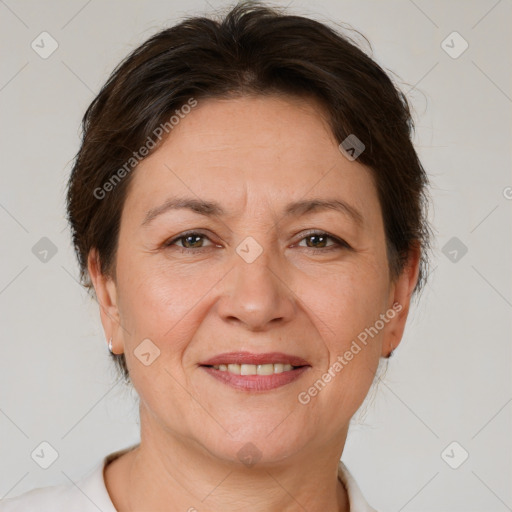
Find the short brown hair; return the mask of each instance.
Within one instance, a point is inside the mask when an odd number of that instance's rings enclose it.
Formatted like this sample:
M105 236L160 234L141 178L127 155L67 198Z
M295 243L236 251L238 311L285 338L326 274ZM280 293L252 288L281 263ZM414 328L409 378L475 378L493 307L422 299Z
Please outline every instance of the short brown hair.
M353 133L366 147L357 160L370 168L377 188L385 227L390 275L393 280L401 273L413 247L421 247L420 271L415 293L424 285L427 273L430 228L427 219L427 176L412 145L413 124L407 99L378 64L367 55L348 37L322 23L302 16L290 15L260 3L245 2L235 6L220 21L203 17L191 17L170 28L160 31L132 52L113 72L85 113L82 122L82 141L68 183L67 212L83 285L94 294L87 268L87 258L92 247L98 251L101 272L115 277L115 262L122 209L133 172L127 172L109 189L108 201L98 197L98 192L128 162L133 155L172 114L193 98L227 98L237 96L279 94L316 98L325 106L333 134L340 143ZM128 382L129 377L124 354L112 356Z

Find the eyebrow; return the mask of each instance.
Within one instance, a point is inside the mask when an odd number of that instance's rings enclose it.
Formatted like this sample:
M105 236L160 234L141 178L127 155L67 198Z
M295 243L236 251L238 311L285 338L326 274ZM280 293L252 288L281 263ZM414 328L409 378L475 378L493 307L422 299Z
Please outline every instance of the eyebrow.
M188 209L198 214L208 217L221 217L226 215L226 211L217 202L185 197L168 199L163 204L149 210L146 214L141 226L146 226L152 222L158 216L168 211L173 210ZM313 212L324 210L334 210L340 212L349 217L359 226L363 225L364 219L361 213L351 205L339 199L311 199L307 200L302 200L290 203L284 209L284 217L296 216L300 217Z

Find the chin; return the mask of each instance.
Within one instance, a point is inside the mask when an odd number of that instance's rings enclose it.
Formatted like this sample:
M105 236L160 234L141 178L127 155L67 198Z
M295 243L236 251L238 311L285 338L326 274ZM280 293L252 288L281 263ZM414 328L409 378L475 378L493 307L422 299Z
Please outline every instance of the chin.
M274 465L288 458L301 451L310 441L306 436L303 426L288 425L287 427L281 426L276 427L283 419L282 417L276 422L272 426L268 423L258 426L253 424L241 426L237 429L230 429L231 436L227 434L219 438L209 438L203 441L203 446L215 457L231 463L243 464L248 467L265 465L269 466Z

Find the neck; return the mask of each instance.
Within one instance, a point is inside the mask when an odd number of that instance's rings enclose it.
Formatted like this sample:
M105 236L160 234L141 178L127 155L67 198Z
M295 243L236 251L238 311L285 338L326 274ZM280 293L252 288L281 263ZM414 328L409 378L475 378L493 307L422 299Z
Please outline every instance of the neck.
M336 446L330 445L320 450L316 447L303 451L278 462L260 462L250 467L228 460L219 460L193 441L151 426L147 428L148 422L141 409L141 444L125 456L113 496L114 504L119 512L132 512L140 510L168 511L170 503L175 510L197 512L206 509L211 512L224 512L239 511L241 507L256 512L288 512L302 510L322 510L326 512L349 512L348 498L345 488L338 478L338 465L346 438L346 429L340 447L340 439L335 439Z

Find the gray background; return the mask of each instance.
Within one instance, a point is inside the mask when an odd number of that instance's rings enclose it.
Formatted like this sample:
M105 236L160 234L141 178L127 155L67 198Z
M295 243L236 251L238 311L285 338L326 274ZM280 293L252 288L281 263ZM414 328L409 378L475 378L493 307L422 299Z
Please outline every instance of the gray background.
M402 344L389 363L389 370L354 419L343 457L369 502L381 511L512 511L512 449L511 314L512 310L511 249L512 190L511 161L511 38L512 4L511 0L451 1L322 1L313 4L294 0L289 9L327 22L348 23L370 38L377 62L397 73L414 106L417 131L414 142L433 183L431 219L437 232L430 282L411 314ZM133 393L122 389L109 359L97 307L77 283L77 269L64 216L65 185L78 144L78 126L83 112L120 59L157 30L172 24L186 14L211 12L207 1L68 1L0 0L1 73L0 77L1 155L0 220L2 229L2 263L0 267L1 354L0 361L0 496L14 496L34 487L77 480L106 454L138 441L137 404ZM57 450L59 457L47 470L38 466L29 454L45 440ZM59 43L56 51L44 60L30 45L45 30ZM470 44L466 51L454 59L441 43L455 30ZM45 256L32 249L43 236L51 240L58 252ZM446 42L456 54L464 42L452 36ZM470 457L456 469L449 466L459 464L465 449ZM210 0L214 8L227 4ZM445 451L454 440L458 445Z

